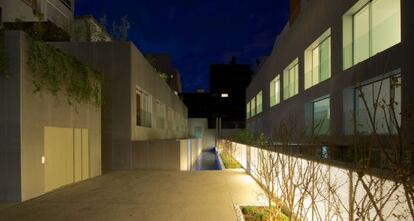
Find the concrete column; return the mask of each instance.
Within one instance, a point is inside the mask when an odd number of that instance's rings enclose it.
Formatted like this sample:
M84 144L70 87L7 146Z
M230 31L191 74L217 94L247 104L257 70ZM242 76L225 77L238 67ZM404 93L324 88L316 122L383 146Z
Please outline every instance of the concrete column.
M414 0L401 0L401 23L402 29L401 36L402 40L401 44L402 72L402 99L403 127L408 143L413 146L414 140L414 136L411 135L414 130L414 91L413 87L414 79L414 25L414 14L412 11L414 7Z

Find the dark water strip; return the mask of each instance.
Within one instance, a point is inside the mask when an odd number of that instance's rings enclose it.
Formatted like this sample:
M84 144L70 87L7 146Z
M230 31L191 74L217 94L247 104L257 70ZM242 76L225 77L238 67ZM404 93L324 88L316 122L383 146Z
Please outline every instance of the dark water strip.
M218 155L215 148L207 150L205 150L203 151L201 155L197 161L196 165L196 170L221 170L220 161L219 163Z

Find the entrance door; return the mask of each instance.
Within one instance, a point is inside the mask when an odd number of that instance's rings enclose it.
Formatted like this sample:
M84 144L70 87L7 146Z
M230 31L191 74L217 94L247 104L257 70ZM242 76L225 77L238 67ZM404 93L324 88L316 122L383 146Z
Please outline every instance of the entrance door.
M44 127L44 149L45 163L44 167L45 175L45 192L47 192L65 185L83 180L89 178L89 149L88 130L86 129L63 128L55 127Z
M66 128L44 127L44 147L45 163L44 167L45 173L45 191L47 192L57 188L61 186L66 185L73 182L73 172L74 167L73 158L73 146L74 148L73 129L71 128Z

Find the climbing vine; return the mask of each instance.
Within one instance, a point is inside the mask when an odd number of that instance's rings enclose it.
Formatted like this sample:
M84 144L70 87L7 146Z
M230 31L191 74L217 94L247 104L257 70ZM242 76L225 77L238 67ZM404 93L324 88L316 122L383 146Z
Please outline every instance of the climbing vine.
M46 90L54 95L58 95L60 93L65 95L69 104L80 103L90 103L99 106L102 104L101 89L103 80L102 75L88 66L80 62L76 59L51 46L36 40L30 39L30 46L28 63L31 68L33 75L33 83L35 88L34 92L36 93L42 90Z
M8 66L8 59L6 55L5 46L5 41L4 30L2 29L0 29L0 77L4 77L7 78L9 77Z

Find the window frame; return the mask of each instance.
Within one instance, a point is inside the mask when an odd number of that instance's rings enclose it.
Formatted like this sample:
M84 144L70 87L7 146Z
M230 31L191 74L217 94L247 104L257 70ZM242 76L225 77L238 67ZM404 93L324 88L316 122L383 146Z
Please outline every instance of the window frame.
M312 101L312 135L315 136L327 136L331 134L331 100L330 95L326 95L326 96L321 97ZM326 100L328 100L329 104L328 109L328 118L325 118L328 120L327 125L328 123L328 129L327 133L321 133L320 129L322 124L323 124L327 122L321 122L323 123L318 127L320 131L316 131L315 120L315 104Z
M281 77L279 73L270 83L270 90L269 94L270 100L270 107L272 107L279 104L281 101ZM277 89L278 87L278 91ZM272 95L273 93L273 97Z
M263 112L263 91L259 91L255 97L256 97L256 114L259 114Z
M375 30L380 30L382 29L377 29L373 26L375 19L373 15L375 12L372 7L380 0L358 0L343 16L342 22L343 30L342 42L343 58L343 65L342 69L345 70L365 61L370 58L400 43L401 43L401 0L395 0L400 7L398 13L400 15L399 20L399 31L392 30L399 33L399 41L392 42L388 42L385 47L379 47L379 50L374 48L374 43L379 35L374 35ZM368 46L367 57L362 59L356 59L356 51L355 46L356 42L355 35L355 16L359 13L365 9L368 10L368 44L363 44Z
M140 118L138 121L138 105L136 102L137 111L137 115L136 126L151 128L152 128L153 124L153 116L152 97L149 93L142 89L138 87L136 87L136 96L139 95L140 99L139 110L139 114Z
M299 74L300 70L299 63L299 58L295 58L284 70L283 73L283 100L287 100L299 94ZM296 68L297 66L297 72L294 72L293 87L292 89L291 81L291 77L292 73L291 70ZM291 89L292 90L292 94L290 94Z
M356 132L363 135L368 135L373 132L371 127L370 129L371 131L360 131L359 129L362 122L358 120L359 114L356 112L360 110L359 105L360 94L358 88L361 88L369 86L372 87L377 83L382 81L389 80L389 101L386 101L391 103L392 100L397 103L400 107L401 112L401 108L402 98L400 97L400 101L395 101L396 88L392 86L391 82L393 78L397 78L401 85L402 77L400 70L392 72L392 73L366 81L359 85L353 87L353 93L354 117L353 122L355 126ZM400 128L402 119L400 113L396 113L397 120L400 125L398 125ZM376 128L378 135L391 135L387 132L383 133L385 132L377 131L380 129ZM391 110L388 110L387 115L391 116ZM402 86L400 85L400 96L402 92ZM392 131L392 135L396 133L396 131ZM370 127L373 125L369 125L366 127ZM392 127L395 128L395 125ZM380 111L382 110L377 110Z

